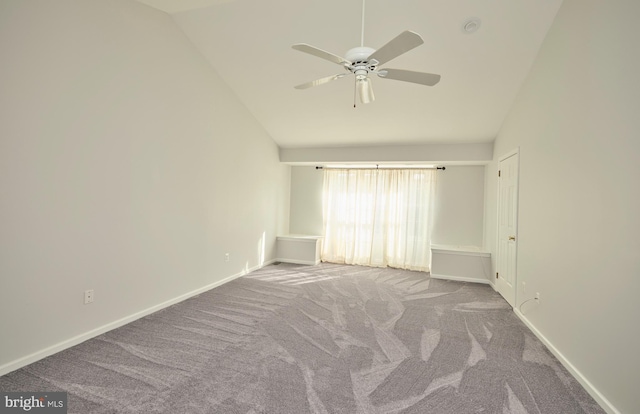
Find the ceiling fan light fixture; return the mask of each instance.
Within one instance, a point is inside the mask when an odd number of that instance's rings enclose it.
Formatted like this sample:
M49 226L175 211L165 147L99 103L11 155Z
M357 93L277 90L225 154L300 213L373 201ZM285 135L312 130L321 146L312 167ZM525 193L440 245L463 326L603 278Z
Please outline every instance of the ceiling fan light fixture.
M357 82L358 81L362 81L366 79L368 75L368 71L365 66L359 66L352 72L355 74Z
M371 83L368 78L364 77L366 78L357 80L357 85L360 99L363 104L366 104L374 101L375 99Z
M462 28L463 32L467 34L471 34L476 32L477 31L478 31L481 26L481 20L478 18L469 18L463 23Z

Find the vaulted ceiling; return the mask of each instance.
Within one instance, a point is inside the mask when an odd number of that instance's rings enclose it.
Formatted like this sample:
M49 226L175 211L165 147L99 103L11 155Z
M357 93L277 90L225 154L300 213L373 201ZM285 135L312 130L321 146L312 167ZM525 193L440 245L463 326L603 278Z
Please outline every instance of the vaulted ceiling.
M169 14L277 143L283 148L436 143L478 143L492 141L496 136L554 18L562 0L370 0L366 1L364 45L377 49L405 30L411 30L422 35L425 43L383 66L440 74L441 81L432 87L372 77L376 101L366 105L358 103L354 109L354 77L350 76L305 90L294 89L295 85L346 71L340 65L291 49L292 44L307 43L343 57L347 50L360 45L362 0L138 0ZM481 23L479 30L469 34L462 29L469 18L478 18Z

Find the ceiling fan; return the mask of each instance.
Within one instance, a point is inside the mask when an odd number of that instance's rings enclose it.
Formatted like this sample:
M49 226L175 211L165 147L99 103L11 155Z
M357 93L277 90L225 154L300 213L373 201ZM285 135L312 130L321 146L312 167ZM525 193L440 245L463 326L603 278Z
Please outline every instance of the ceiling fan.
M420 84L429 86L433 86L440 81L441 75L399 69L381 68L378 67L395 58L424 43L420 35L412 31L406 30L377 50L369 47L364 47L364 32L365 0L363 0L362 15L361 45L347 51L344 58L305 43L295 44L291 48L338 64L344 67L348 73L342 73L322 78L295 86L295 89L304 89L328 83L351 74L355 75L357 89L362 103L370 103L375 99L371 83L368 74L375 74L382 79L390 79Z

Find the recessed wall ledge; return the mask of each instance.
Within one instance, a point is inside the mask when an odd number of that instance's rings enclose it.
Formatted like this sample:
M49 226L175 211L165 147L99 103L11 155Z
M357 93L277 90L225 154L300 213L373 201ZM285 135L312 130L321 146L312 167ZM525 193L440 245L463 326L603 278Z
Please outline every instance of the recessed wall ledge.
M418 162L467 164L472 165L484 165L492 161L493 155L493 142L486 143L460 144L439 144L405 145L346 147L306 148L279 148L280 162L293 165L304 165L330 163L387 162L404 163Z

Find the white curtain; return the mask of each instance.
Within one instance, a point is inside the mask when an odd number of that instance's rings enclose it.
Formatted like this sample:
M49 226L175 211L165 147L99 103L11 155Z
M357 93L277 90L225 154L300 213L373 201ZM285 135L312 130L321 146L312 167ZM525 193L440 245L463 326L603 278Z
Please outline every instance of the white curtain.
M430 242L432 203L436 176L434 170L417 169L325 169L324 174L323 213L324 219L324 237L322 245L322 260L330 262L382 267L386 266L412 270L429 271L430 259Z

